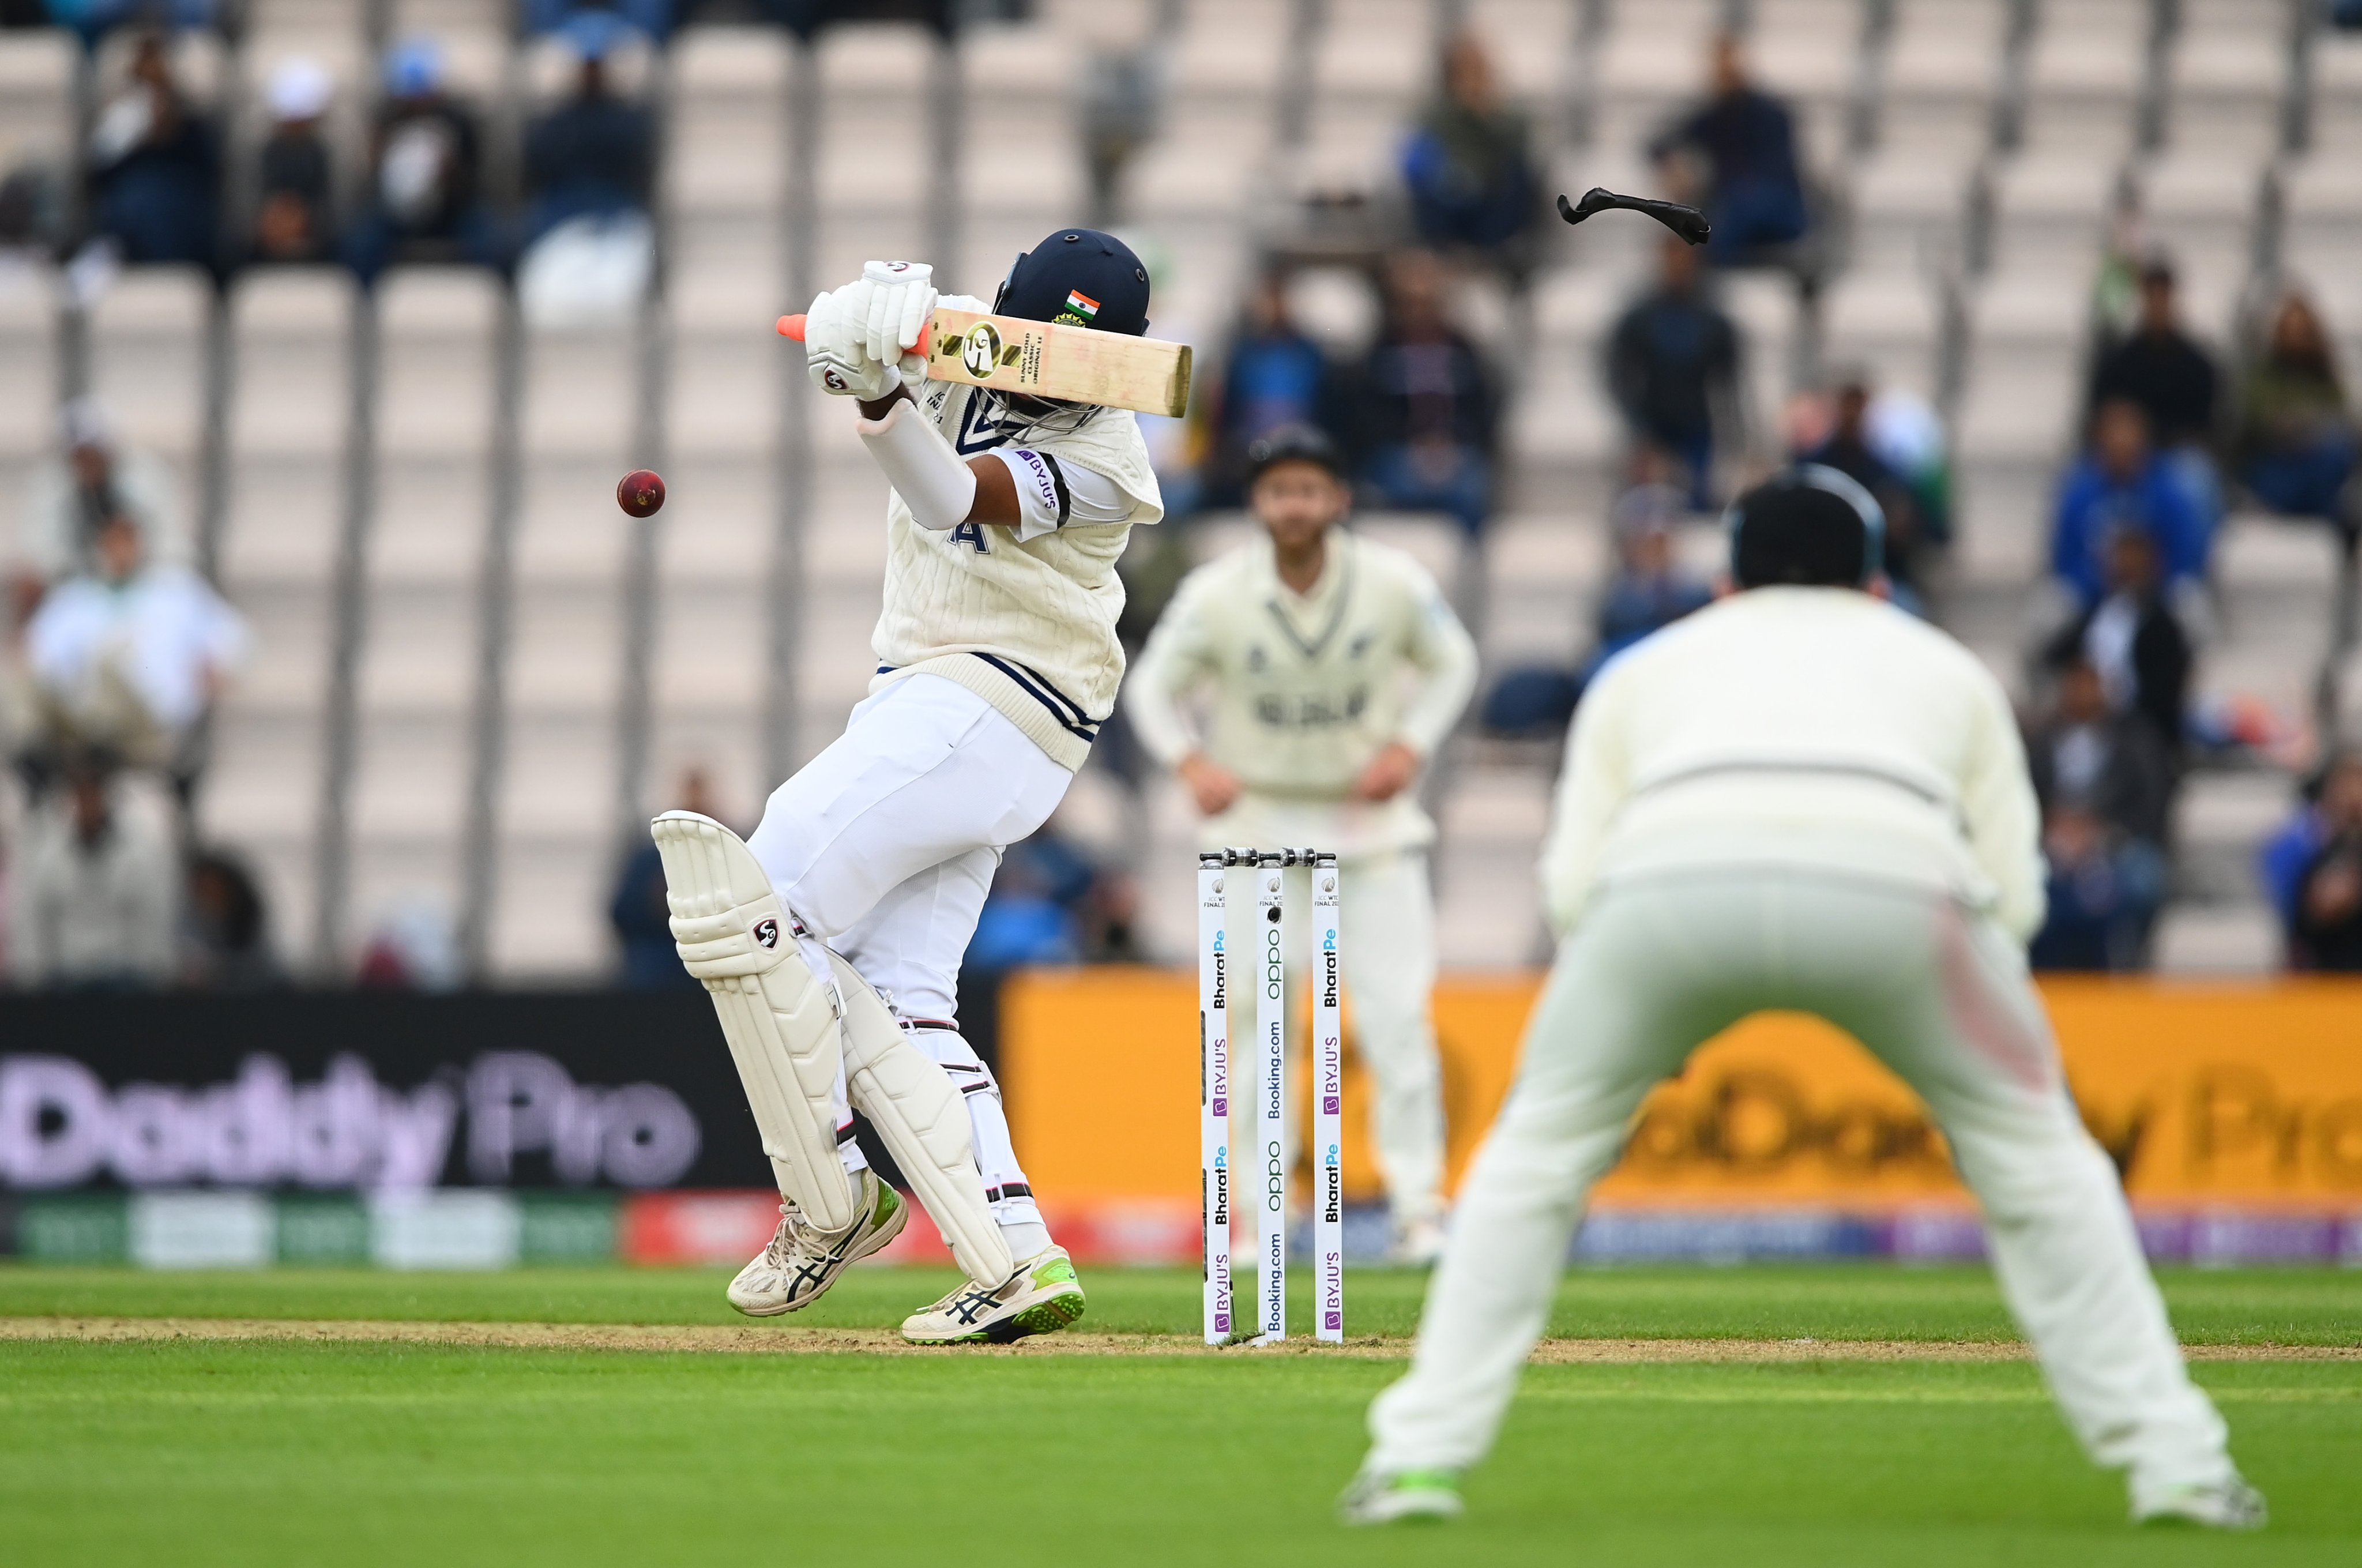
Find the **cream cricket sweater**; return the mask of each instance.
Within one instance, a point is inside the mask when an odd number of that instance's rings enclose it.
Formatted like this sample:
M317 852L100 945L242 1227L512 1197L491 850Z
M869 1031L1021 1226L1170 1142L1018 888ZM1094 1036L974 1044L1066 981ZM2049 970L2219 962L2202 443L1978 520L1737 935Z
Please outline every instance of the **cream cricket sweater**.
M1666 629L1610 661L1591 685L1577 713L1541 867L1547 911L1562 935L1575 924L1596 887L1631 875L1734 864L1811 868L1925 888L1985 908L2021 941L2039 927L2046 904L2036 806L2014 720L2003 689L1970 653L1944 634L1866 594L1840 589L1775 588L1739 592Z
M919 528L900 495L889 493L885 598L871 646L880 664L870 689L921 672L944 676L981 694L1063 767L1079 768L1113 704L1126 662L1115 628L1126 597L1115 567L1133 525L1155 523L1164 515L1159 488L1132 413L1100 409L1075 430L1070 414L1031 430L1005 422L1002 403L963 384L934 382L926 387L919 405L963 458L1002 446L1021 446L1106 476L1133 503L1130 518L1115 524L1076 524L1026 539L1010 526L966 525L943 533Z
M1183 581L1151 636L1127 693L1128 710L1146 748L1169 768L1198 749L1241 778L1246 789L1238 805L1204 827L1207 845L1316 845L1352 857L1431 843L1435 828L1409 790L1374 805L1346 799L1353 780L1385 745L1396 740L1429 756L1447 735L1473 693L1477 669L1476 649L1429 573L1408 555L1339 528L1330 530L1322 573L1308 594L1298 595L1279 579L1272 542L1262 536L1196 569ZM1180 702L1197 688L1210 689L1210 712L1202 740Z

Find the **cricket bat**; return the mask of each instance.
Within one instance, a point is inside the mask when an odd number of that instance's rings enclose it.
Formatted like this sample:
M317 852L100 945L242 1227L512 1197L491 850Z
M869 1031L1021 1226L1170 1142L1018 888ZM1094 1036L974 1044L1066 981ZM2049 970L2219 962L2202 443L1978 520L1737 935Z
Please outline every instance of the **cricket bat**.
M964 382L1002 392L1179 417L1187 411L1193 355L1189 346L1078 326L939 307L921 347L927 358L927 379ZM805 318L801 314L779 317L776 328L781 336L801 342Z

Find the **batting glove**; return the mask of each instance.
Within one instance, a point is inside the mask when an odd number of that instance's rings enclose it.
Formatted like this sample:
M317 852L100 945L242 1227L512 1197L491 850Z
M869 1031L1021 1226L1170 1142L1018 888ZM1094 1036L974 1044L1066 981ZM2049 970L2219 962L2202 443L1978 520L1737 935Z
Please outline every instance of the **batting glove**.
M905 380L922 380L924 375L924 337L938 298L929 264L892 260L870 260L865 264L863 282L869 286L864 345L870 356L883 364L901 361Z
M871 287L866 281L816 296L806 315L805 335L808 371L815 385L830 394L873 402L888 396L902 381L893 364L881 363L866 351L863 318L855 314L856 308L866 309Z

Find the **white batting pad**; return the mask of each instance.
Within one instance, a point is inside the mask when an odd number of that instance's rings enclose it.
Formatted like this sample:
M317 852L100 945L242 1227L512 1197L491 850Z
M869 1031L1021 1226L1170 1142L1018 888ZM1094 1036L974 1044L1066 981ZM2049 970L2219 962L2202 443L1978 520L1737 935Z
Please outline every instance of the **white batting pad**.
M748 846L724 825L694 812L670 812L651 823L667 878L672 933L684 966L705 985L713 1001L778 1185L814 1226L832 1231L852 1224L857 1214L854 1187L837 1154L835 1090L841 1057L835 1000L799 952L790 919Z
M986 1199L982 1177L975 1157L969 1116L961 1093L938 1064L911 1043L878 994L841 956L830 953L837 989L844 1004L848 1088L854 1107L866 1116L931 1217L937 1222L960 1265L973 1281L988 1288L999 1286L1015 1272L1015 1264Z

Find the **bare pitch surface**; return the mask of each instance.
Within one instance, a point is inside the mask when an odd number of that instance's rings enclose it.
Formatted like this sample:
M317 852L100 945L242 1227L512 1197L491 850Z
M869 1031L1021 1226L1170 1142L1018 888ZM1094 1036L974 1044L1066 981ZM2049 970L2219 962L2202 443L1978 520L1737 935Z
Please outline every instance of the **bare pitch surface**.
M1450 1535L1343 1533L1328 1507L1358 1456L1365 1403L1396 1373L1420 1282L1375 1273L1353 1280L1363 1353L1161 1353L1195 1322L1194 1274L1090 1271L1096 1331L1113 1353L871 1353L881 1326L940 1286L920 1271L859 1270L824 1302L838 1354L711 1354L723 1339L759 1347L775 1326L734 1321L719 1301L720 1273L587 1270L454 1276L307 1272L189 1275L0 1267L0 1316L65 1337L0 1339L0 1503L13 1562L45 1562L631 1563L818 1557L866 1563L1583 1562L1626 1564L2349 1563L2362 1555L2362 1364L2347 1357L2362 1336L2362 1273L2178 1274L2167 1282L2186 1335L2241 1359L2198 1364L2233 1425L2242 1462L2274 1501L2274 1529L2251 1540L2128 1531L2117 1484L2081 1463L1979 1272L1845 1269L1591 1271L1569 1276L1551 1326L1568 1343L1613 1342L1607 1364L1553 1359L1530 1369L1500 1452L1469 1481L1470 1518Z

